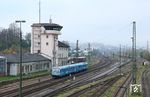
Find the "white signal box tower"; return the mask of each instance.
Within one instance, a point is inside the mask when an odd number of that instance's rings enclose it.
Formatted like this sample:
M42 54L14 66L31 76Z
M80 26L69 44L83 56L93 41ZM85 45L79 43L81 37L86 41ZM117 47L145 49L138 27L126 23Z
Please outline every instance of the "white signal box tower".
M58 35L62 34L60 32L63 27L64 26L62 26L58 24L52 23L52 22L51 18L49 23L35 23L31 25L32 29L31 40L31 53L39 53L46 57L47 57L52 60L52 66L58 66Z

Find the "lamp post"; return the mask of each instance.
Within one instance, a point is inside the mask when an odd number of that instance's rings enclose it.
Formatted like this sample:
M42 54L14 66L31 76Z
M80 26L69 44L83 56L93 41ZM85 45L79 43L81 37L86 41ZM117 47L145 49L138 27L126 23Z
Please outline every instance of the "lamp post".
M20 24L20 74L19 78L20 76L19 83L20 81L19 93L19 97L23 97L22 92L22 36L21 27L21 23L25 23L27 21L23 20L16 20L15 22Z

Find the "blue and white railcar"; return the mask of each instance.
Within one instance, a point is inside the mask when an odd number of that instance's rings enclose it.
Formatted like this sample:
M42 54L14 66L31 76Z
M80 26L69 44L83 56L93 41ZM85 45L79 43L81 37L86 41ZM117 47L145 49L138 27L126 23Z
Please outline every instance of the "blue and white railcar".
M87 69L88 67L87 63L83 62L85 63L80 63L76 64L76 72L77 72Z
M79 63L68 65L63 66L55 67L52 68L52 76L59 77L60 77L71 74L71 73L75 73L80 71L85 70L88 68L88 64L84 62L80 63Z
M53 67L52 70L51 74L53 75L51 76L59 76L60 74L60 68L58 67Z

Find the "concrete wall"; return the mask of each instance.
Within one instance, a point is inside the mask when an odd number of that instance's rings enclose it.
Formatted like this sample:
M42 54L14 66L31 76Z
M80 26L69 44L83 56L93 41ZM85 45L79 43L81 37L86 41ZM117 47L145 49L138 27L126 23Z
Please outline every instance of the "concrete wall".
M50 71L51 67L50 64L51 66L51 62L49 61L41 61L37 62L32 62L26 63L22 63L22 73L24 74L28 74L29 73L41 71L46 70ZM10 74L8 75L18 75L20 71L19 67L20 69L19 64L15 63L11 64L10 65Z
M38 53L38 50L41 50L41 44L40 46L41 42L40 36L41 34L41 27L32 27L31 40L31 53Z
M12 63L14 64L10 64L10 75L17 75L18 74L17 70L18 72L17 68L18 70L17 66L19 65Z
M41 53L43 53L51 57L53 57L53 53L54 43L54 37L51 35L46 34L48 35L44 34L42 34L41 37ZM49 36L48 37L48 38L45 37ZM48 42L48 46L47 44Z
M59 66L63 65L67 65L68 63L68 48L60 47L59 46L58 53L58 62Z

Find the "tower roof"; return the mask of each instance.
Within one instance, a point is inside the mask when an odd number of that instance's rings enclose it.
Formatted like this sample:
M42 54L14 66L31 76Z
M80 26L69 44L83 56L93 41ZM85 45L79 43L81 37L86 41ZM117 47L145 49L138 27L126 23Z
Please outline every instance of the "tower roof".
M64 27L58 24L52 23L35 23L30 26L32 27L43 27L47 30L57 30L59 31Z
M60 47L69 48L70 46L69 45L64 43L60 41L58 41L58 46Z

